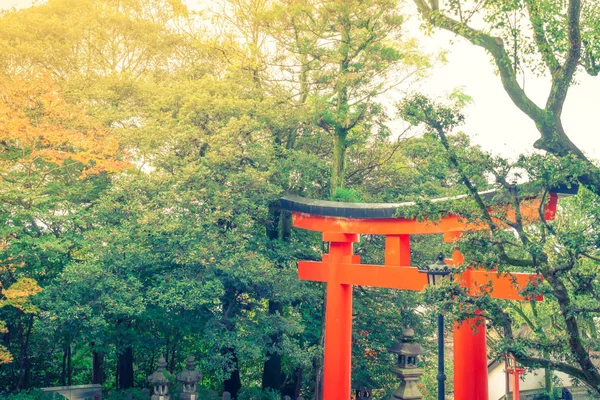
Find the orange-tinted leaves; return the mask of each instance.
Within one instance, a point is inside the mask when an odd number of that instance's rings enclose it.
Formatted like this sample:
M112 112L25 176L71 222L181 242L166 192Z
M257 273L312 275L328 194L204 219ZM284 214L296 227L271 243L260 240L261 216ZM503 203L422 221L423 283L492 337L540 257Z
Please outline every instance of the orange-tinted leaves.
M0 174L18 168L52 164L61 167L67 159L81 164L81 177L102 172L118 172L127 166L115 137L106 129L86 116L82 108L68 103L64 100L57 86L47 77L30 80L0 78Z

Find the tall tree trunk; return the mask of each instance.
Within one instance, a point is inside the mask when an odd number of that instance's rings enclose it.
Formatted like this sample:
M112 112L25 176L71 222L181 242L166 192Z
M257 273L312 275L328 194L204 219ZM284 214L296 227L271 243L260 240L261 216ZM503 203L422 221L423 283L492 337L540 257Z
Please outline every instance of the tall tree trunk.
M289 396L293 399L297 399L300 395L300 391L302 386L303 370L304 368L300 367L295 370L293 374L287 382L282 388L281 393L282 396Z
M105 380L104 365L104 353L98 351L94 349L92 352L92 384L104 384ZM94 348L94 344L92 344L92 348Z
M61 385L66 387L67 383L67 350L65 347L63 350L62 364L61 375Z
M172 374L173 374L175 369L176 355L177 352L176 347L177 342L174 342L173 345L171 352L171 356L168 365L168 371Z
M281 360L281 355L277 348L276 348L281 339L281 334L278 330L270 336L271 344L271 348L267 349L266 356L267 358L264 363L262 379L262 390L269 389L278 391L281 390L283 380L283 376ZM269 307L268 311L271 316L281 313L282 309L283 309L281 303L273 300L269 300Z
M342 128L336 128L334 139L333 159L331 181L330 194L333 198L337 190L344 187L345 159L347 144L346 139L347 135L347 131Z
M230 359L232 363L233 369L229 377L223 383L224 391L230 392L232 399L236 399L241 386L241 382L238 359L234 346L228 346L221 349L221 352L225 358ZM239 295L234 288L228 287L225 291L225 295L222 300L224 313L223 316L223 324L227 331L231 332L235 329L234 316L236 314L238 306L237 301L237 296Z
M34 315L30 315L27 322L27 326L24 328L25 332L24 333L21 322L19 325L21 329L19 329L20 348L19 367L19 379L17 385L17 391L27 387L28 381L28 349L29 347L31 330L33 325Z
M323 355L317 359L317 363L315 371L315 387L314 400L323 400L323 380L324 374L323 367L324 369L323 362Z
M71 386L72 376L72 368L71 363L72 365L71 352L71 343L67 341L67 343L63 350L62 364L61 377L61 386Z
M545 385L545 389L547 393L552 394L553 387L552 382L553 372L550 368L545 368L544 371Z
M72 385L72 370L73 372L72 365L72 347L70 342L67 348L67 385L70 386Z
M130 345L122 349L118 355L117 370L117 390L120 390L132 388L134 386L133 371L133 349Z
M233 400L237 399L238 393L241 388L241 380L237 355L234 348L227 348L224 353L227 355L230 355L234 366L234 370L231 373L230 377L224 381L223 390L230 393Z
M275 331L270 336L271 346L266 351L262 377L262 390L270 389L280 391L283 381L283 375L281 361L281 356L277 348L281 340L281 332ZM279 226L280 224L281 210L277 201L274 201L269 204L269 221L266 226L266 234L271 244L280 239L281 234ZM272 317L282 313L283 307L281 303L273 299L269 299L268 304L268 315ZM285 232L286 236L289 237L289 233ZM280 269L280 266L275 267Z

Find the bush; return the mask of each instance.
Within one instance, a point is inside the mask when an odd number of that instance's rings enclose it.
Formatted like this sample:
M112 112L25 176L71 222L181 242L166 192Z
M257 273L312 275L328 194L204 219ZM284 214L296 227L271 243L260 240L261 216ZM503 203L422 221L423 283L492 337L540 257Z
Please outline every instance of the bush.
M6 400L66 400L66 398L60 394L56 393L46 392L39 389L30 389L32 390L22 391L12 394L8 394L0 393L0 397Z
M113 391L108 393L107 395L103 396L103 400L146 400L151 396L146 392L139 389L127 389L129 390Z

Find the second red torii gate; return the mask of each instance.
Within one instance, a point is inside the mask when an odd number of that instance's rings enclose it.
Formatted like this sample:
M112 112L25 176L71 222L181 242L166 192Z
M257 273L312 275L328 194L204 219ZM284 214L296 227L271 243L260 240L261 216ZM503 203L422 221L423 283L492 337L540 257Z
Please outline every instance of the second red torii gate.
M281 201L282 208L292 212L294 226L323 233L323 240L330 243L329 254L324 254L321 261L299 261L298 266L299 279L327 282L323 399L328 400L350 400L351 372L352 301L352 285L422 291L427 284L427 276L410 265L410 234L443 234L446 242L455 242L465 230L486 229L485 225L475 225L463 220L458 215L448 215L434 222L402 217L398 210L411 203L394 204L342 203L307 199L297 196L285 196ZM456 400L487 400L487 358L485 324L481 316L454 325L454 392ZM529 283L539 279L537 275L524 273L499 274L495 272L469 268L455 277L474 297L484 290L492 297L515 300L524 300L520 293ZM357 242L361 234L385 235L385 265L372 265L360 264L360 257L353 254L353 243ZM523 218L539 218L540 198L531 198L521 203L521 214ZM544 219L551 220L555 216L558 194L551 193L545 206ZM465 260L458 250L454 250L452 259L445 260L448 264L459 265ZM493 197L495 193L491 191L481 194L485 197Z

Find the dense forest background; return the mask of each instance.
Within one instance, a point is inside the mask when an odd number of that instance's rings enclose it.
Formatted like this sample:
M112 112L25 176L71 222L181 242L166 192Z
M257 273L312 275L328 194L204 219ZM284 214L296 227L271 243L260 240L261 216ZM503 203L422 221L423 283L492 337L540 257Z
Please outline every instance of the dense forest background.
M0 387L7 393L37 387L98 383L113 391L144 387L160 356L165 356L170 373L180 371L188 354L195 355L204 390L237 392L240 399L267 392L318 398L322 372L324 285L297 280L296 260L319 260L326 247L318 234L292 229L290 216L279 208L278 199L285 194L344 201L391 202L420 199L418 217L439 213L426 199L470 192L473 202L459 205L466 216L490 223L491 236L475 232L461 240L461 248L472 265L541 272L549 279L541 288L545 302L514 303L462 297L456 287L424 294L360 287L354 288L353 386L376 388L376 398L386 398L399 383L389 370L395 361L386 349L410 326L427 349L422 390L428 400L435 397L435 304L455 318L464 317L467 303L490 311L490 358L511 350L528 366L565 371L599 393L600 375L591 360L597 349L598 251L598 176L596 164L570 142L560 123L560 108L576 70L597 76L600 39L598 12L589 2L564 16L562 3L545 0L486 3L465 11L450 0L446 15L437 3L415 2L428 29L450 29L490 51L510 98L540 129L539 152L507 161L472 146L460 127L468 95L457 91L431 101L411 89L443 55L425 54L405 27L410 5L387 0L226 0L213 2L201 12L193 12L177 0L51 0L28 9L7 11L0 16L0 212ZM557 184L582 186L578 196L562 200L556 221L526 227L517 217L498 227L475 192L494 187L519 204L515 183L526 180L542 192ZM546 109L540 109L518 90L517 68L549 69L553 84ZM441 237L413 237L413 265L431 264L439 251L449 251ZM507 12L529 21L534 30L524 32L523 46L507 53L490 34L507 35L517 44L517 32L506 25ZM383 263L383 238L365 235L355 249L365 263ZM480 31L468 27L471 16L482 12L490 26ZM578 59L573 59L573 22L582 25ZM553 23L535 25L549 15L562 16ZM530 327L527 338L517 336L522 325Z

